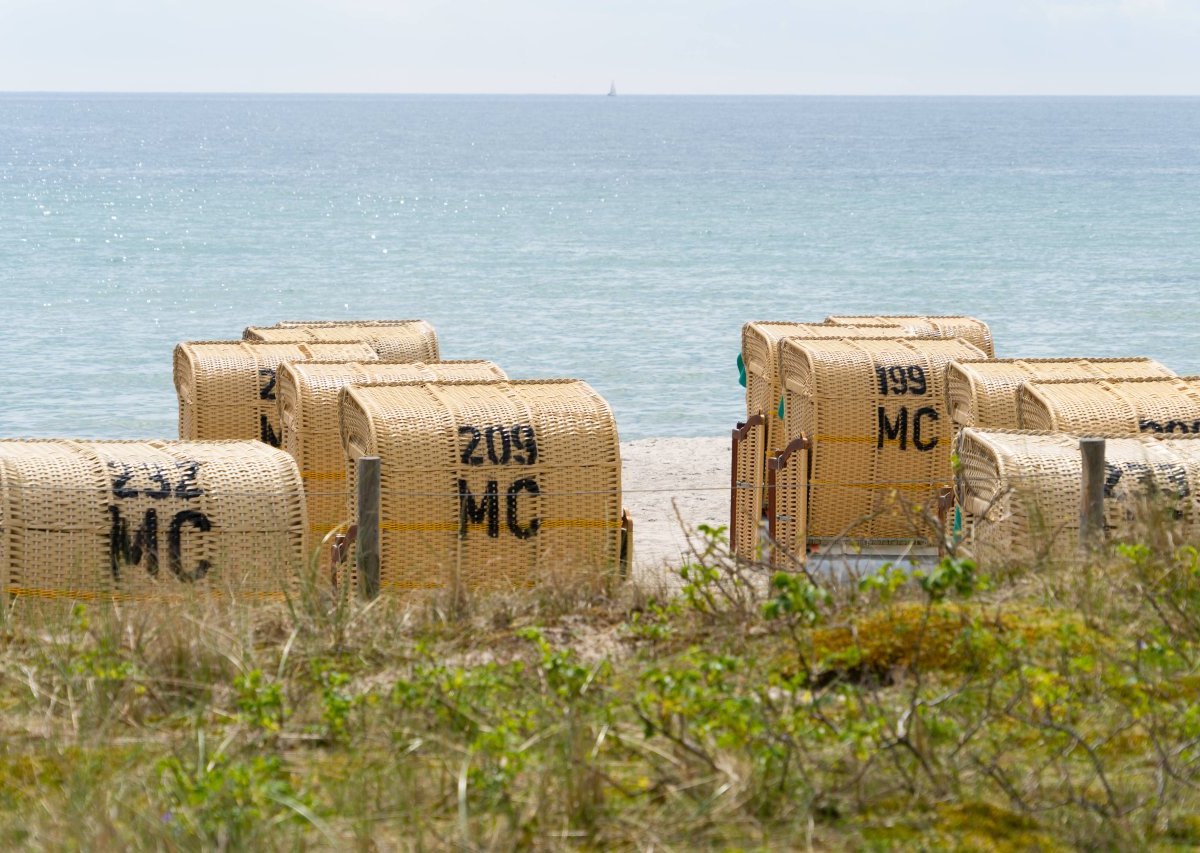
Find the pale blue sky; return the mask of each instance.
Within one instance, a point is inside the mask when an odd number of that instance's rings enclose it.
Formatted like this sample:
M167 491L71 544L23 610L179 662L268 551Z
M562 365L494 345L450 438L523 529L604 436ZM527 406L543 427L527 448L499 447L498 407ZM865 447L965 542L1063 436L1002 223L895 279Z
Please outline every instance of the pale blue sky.
M1200 94L1200 0L695 0L453 0L0 0L0 91L109 91L602 93L613 78L622 93L915 94Z

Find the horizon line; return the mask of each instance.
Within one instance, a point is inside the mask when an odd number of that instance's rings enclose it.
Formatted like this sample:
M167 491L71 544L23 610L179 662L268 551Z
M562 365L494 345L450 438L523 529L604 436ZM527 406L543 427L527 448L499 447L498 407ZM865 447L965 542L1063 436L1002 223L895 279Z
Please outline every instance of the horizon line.
M109 95L236 96L345 97L609 97L607 92L596 90L569 92L361 91L241 90L75 89L0 89L0 95ZM733 97L794 98L1182 98L1198 98L1200 93L1096 93L1062 92L1039 93L1027 92L955 93L940 92L918 93L859 92L855 93L781 92L637 92L617 93L618 98L658 97L703 98Z

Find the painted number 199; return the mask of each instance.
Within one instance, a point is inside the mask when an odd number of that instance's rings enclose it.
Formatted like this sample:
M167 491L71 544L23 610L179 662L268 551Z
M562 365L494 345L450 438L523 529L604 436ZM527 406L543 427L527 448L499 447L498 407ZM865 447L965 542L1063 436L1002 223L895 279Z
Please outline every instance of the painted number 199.
M918 365L902 366L896 365L888 367L878 366L875 370L881 396L899 396L907 394L918 396L926 394L928 390L926 376L924 368Z

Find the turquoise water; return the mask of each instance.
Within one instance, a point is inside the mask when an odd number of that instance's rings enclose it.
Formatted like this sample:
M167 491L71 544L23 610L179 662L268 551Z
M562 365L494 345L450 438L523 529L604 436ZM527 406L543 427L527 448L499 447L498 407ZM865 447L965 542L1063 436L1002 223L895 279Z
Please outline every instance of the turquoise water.
M426 318L439 330L445 358L494 358L514 376L580 376L612 402L624 437L724 434L742 411L735 364L740 325L750 319L818 320L830 313L971 313L991 322L999 355L1151 355L1182 372L1200 371L1200 99L974 99L567 97L0 96L0 436L173 437L176 427L170 353L177 340L238 337L244 325L307 318Z

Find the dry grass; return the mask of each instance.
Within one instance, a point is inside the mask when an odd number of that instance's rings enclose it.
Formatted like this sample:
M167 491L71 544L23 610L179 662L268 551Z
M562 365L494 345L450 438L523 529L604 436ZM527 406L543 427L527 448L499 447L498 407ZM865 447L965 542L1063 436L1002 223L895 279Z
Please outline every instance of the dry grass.
M227 599L147 605L14 601L4 610L0 656L0 840L7 846L161 848L749 848L908 847L991 849L1183 847L1200 842L1200 711L1200 559L1159 536L1112 551L1088 563L989 577L956 558L922 574L886 569L865 578L830 580L736 564L713 538L676 593L559 576L532 590L340 602L311 590L290 601L255 605Z

